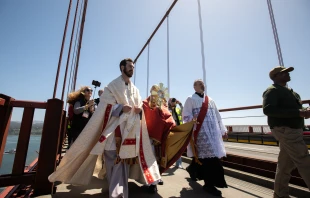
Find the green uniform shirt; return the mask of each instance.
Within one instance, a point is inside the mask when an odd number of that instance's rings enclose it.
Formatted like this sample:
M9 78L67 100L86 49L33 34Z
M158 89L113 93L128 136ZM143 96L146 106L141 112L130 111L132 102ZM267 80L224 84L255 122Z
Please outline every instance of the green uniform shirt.
M263 110L264 114L268 116L268 124L270 128L283 126L297 129L298 128L304 128L304 118L299 116L299 110L302 109L302 103L299 95L295 92L292 89L275 84L274 84L267 88L267 89L263 94Z

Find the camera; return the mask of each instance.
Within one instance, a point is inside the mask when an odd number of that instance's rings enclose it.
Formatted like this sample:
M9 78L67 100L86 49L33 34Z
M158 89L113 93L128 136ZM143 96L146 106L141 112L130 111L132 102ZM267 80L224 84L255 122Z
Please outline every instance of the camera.
M101 83L101 82L93 80L92 82L92 86L93 85L96 87L100 87Z

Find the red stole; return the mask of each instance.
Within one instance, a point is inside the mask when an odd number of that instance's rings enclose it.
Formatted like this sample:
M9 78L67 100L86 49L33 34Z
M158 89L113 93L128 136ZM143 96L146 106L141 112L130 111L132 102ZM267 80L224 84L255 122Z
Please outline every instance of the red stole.
M198 134L200 130L206 115L207 115L208 107L208 96L205 96L205 100L202 104L202 106L200 110L199 114L197 118L197 122L195 131L193 132L194 134L194 142L191 138L191 145L195 160L199 165L203 165L202 164L198 159L198 156L197 145L196 145Z

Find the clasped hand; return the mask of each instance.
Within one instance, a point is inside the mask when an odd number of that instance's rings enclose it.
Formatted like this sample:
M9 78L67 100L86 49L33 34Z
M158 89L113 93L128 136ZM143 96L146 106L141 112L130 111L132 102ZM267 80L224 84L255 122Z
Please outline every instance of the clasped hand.
M128 105L124 105L123 108L123 112L126 113L132 110L132 107L133 106ZM137 115L138 114L143 110L137 106L134 106L133 109L134 107L134 111Z
M195 124L199 124L198 119L197 121L197 116L194 116L192 120L192 122L193 120Z

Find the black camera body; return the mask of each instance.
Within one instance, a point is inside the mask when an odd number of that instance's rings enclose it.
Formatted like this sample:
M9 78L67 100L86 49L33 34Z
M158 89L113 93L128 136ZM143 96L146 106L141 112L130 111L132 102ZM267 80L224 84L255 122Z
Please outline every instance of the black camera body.
M93 80L92 82L92 86L93 85L96 87L100 87L101 83L101 82Z

